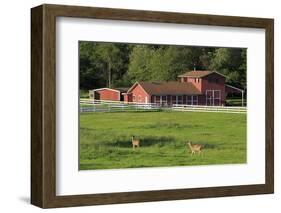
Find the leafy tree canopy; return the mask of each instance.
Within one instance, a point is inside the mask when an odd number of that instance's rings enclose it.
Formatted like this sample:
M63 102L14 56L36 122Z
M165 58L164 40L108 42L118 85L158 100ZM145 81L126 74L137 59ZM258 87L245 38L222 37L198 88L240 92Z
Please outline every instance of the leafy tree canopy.
M79 46L80 54L80 89L92 89L102 87L129 87L136 81L165 81L176 80L178 75L184 72L195 69L200 70L214 70L223 74L227 77L226 81L230 84L241 88L246 89L246 73L247 63L246 56L247 54L246 49L236 48L221 48L199 47L178 46L158 45L142 45L130 44L110 43L80 42Z

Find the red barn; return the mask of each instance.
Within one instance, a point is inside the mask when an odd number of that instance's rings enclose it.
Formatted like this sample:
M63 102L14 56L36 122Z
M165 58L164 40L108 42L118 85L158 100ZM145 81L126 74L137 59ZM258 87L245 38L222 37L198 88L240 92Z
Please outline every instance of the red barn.
M188 72L178 76L180 82L185 83L189 83L193 84L200 92L202 94L198 96L199 101L199 105L204 105L215 106L224 105L225 103L225 99L226 95L225 90L225 76L217 72L213 71L192 71Z
M190 71L178 76L179 81L157 82L136 82L126 93L122 93L124 97L124 101L130 102L149 103L155 103L162 106L170 106L173 104L200 105L220 106L225 104L226 90L225 80L225 76L217 72L213 71ZM231 87L240 93L242 91L237 88Z
M101 88L99 89L90 90L89 93L90 98L92 98L96 100L101 100L118 101L123 101L123 95L120 94L127 91L127 89L125 88L117 88L113 89L109 88Z
M124 96L124 101L132 100L132 102L145 103L156 103L157 105L168 106L174 104L189 104L193 104L197 101L197 97L200 93L195 86L189 83L183 83L175 81L170 81L168 82L136 82L127 92Z
M155 103L161 106L172 106L173 104L196 105L218 106L225 105L225 100L227 93L242 93L243 97L243 90L225 84L225 76L215 71L190 71L178 76L178 81L158 82L136 82L131 88L127 89L122 88L116 89L104 88L92 90L90 92L90 97L99 100L123 101L127 102L148 103Z

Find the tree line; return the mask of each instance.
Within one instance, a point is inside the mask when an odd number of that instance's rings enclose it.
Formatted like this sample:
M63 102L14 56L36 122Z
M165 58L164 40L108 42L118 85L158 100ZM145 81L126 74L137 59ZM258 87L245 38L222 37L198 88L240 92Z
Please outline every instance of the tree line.
M81 41L79 44L79 58L80 90L93 89L103 87L129 87L137 81L164 81L177 80L178 75L191 70L209 70L216 71L226 76L227 83L242 89L246 89L247 52L246 48L225 48L203 47L160 45L129 44L117 43L102 43Z

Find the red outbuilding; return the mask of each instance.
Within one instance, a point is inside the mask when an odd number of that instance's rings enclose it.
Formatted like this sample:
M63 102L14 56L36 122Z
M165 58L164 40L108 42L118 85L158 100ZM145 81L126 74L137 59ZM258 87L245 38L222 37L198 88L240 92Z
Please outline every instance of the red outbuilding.
M97 100L117 101L123 101L123 97L122 93L127 91L127 89L125 88L114 88L116 89L108 88L100 88L98 89L90 90L89 93L90 98Z

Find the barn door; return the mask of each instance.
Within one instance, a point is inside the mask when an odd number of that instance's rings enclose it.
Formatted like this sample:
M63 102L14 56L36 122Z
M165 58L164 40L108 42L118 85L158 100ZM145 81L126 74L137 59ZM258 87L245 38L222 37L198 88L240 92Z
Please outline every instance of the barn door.
M221 104L221 91L219 90L214 90L213 98L214 98L213 102L215 106L220 106Z
M206 105L209 106L219 106L221 103L221 91L219 90L206 90Z

